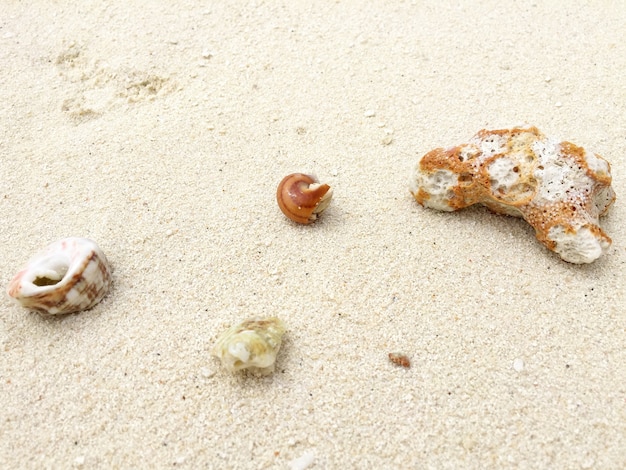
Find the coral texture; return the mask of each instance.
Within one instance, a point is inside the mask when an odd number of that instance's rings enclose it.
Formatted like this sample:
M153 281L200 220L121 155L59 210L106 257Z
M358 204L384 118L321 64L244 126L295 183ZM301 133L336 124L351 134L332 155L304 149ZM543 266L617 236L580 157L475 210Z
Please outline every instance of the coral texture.
M431 151L421 158L411 178L410 190L417 202L424 206L446 211L453 211L480 203L495 212L524 218L535 229L537 239L567 262L580 264L593 262L608 250L612 241L599 226L599 216L604 215L615 199L615 194L611 186L610 164L601 157L569 142L562 142L545 136L535 127L516 127L511 129L481 130L468 143L446 149L440 148Z

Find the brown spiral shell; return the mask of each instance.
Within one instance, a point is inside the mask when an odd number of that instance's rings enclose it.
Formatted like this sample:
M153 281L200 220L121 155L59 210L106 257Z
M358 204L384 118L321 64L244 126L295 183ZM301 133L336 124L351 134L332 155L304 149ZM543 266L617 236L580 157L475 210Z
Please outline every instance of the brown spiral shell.
M291 220L303 224L309 224L315 221L319 216L329 205L332 195L332 190L329 185L317 182L312 176L300 173L296 173L285 176L278 186L276 195L278 204L282 212Z

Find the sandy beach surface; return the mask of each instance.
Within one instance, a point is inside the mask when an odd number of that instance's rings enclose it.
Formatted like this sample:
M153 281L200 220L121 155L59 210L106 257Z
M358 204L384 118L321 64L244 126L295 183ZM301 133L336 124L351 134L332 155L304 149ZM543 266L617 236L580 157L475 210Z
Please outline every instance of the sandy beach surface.
M0 322L0 468L415 469L507 468L613 469L626 468L626 3L622 1L257 1L2 2L0 15L0 278L5 286L31 255L52 241L71 235L95 239L111 263L114 284L104 300L91 310L58 318L43 318L2 296ZM595 151L611 162L616 201L601 225L614 241L608 253L590 265L569 265L536 241L532 228L521 219L495 215L480 206L449 214L419 207L408 191L408 178L419 157L431 149L464 143L481 128L501 128L521 123L533 124L545 133ZM209 353L219 333L246 318L280 316L287 328L273 376L231 374ZM276 186L286 173L308 171L335 189L331 206L314 226L299 226L285 219L275 201ZM388 352L405 352L413 365L408 369L390 363Z

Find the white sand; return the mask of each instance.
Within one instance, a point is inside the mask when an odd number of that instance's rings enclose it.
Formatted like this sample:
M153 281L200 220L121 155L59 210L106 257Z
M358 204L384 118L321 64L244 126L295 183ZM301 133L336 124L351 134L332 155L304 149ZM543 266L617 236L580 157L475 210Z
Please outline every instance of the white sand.
M626 229L626 79L626 9L623 2L455 2L423 1L266 2L96 2L3 2L0 18L0 270L5 285L33 252L64 235L94 238L112 261L115 285L102 303L86 313L45 320L4 298L0 326L0 468L290 468L522 468L613 469L626 467ZM601 224L614 241L609 254L589 266L569 265L538 243L526 222L477 208L451 214L419 208L407 191L407 177L418 158L432 148L462 143L479 130L526 122L601 154L611 162L617 201ZM226 373L208 351L224 328L247 317L280 315L288 327L274 376L265 379ZM294 171L310 171L335 188L335 199L319 224L297 227L280 214L273 195L280 178ZM414 365L407 370L388 363L390 351L406 352Z

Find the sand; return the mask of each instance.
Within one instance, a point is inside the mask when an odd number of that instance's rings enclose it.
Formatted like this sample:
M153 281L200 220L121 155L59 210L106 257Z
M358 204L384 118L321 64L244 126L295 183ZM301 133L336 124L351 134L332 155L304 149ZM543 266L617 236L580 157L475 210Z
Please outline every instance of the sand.
M626 9L623 2L382 1L304 2L98 1L70 2L3 2L0 26L0 260L0 276L5 285L33 253L59 237L80 236L95 239L111 261L114 287L100 304L85 313L48 319L22 309L4 295L0 320L0 468L446 468L614 469L626 467L626 229L626 80ZM526 222L475 208L451 214L420 208L408 192L407 178L419 157L433 148L463 143L480 129L505 127L528 122L546 133L595 151L611 162L617 201L601 224L614 241L609 253L589 266L569 265L541 245ZM230 375L209 352L220 331L250 316L279 316L288 327L273 376ZM299 226L284 219L275 201L275 187L285 174L297 171L311 172L334 188L333 204L315 226ZM410 370L390 363L388 352L404 352L412 361Z

